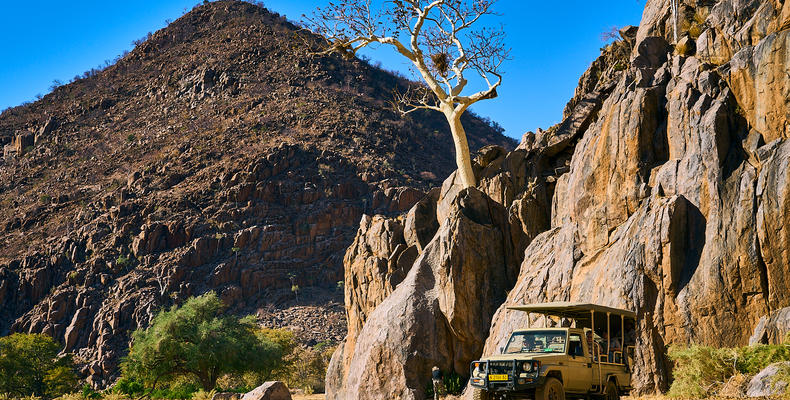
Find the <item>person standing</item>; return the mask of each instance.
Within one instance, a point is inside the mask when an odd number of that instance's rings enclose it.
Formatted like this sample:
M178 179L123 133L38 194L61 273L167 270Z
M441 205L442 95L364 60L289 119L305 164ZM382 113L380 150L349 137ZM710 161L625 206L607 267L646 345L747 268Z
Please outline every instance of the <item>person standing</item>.
M443 379L441 370L435 365L432 369L432 380L434 396L434 400L439 400L439 394L443 389Z

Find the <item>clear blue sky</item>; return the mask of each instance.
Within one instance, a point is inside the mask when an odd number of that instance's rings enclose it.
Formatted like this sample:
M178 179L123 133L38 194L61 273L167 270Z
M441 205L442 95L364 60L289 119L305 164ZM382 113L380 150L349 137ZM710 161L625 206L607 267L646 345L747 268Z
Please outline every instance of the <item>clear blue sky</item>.
M499 20L504 24L512 51L512 59L503 67L506 73L499 98L478 103L473 110L500 123L510 137L519 138L525 132L539 127L546 128L560 120L564 105L572 95L579 77L597 56L602 45L600 33L614 26L638 25L645 1L630 0L588 1L583 0L549 1L499 0L495 9L504 15ZM66 82L72 77L113 58L125 50L130 50L132 41L165 26L165 20L175 20L197 3L193 0L85 1L66 2L46 0L6 2L0 15L0 96L0 110L31 100L38 94L46 94L54 78ZM266 7L296 21L329 0L264 0ZM375 61L382 61L386 68L407 72L407 65L396 55L383 50L365 52Z

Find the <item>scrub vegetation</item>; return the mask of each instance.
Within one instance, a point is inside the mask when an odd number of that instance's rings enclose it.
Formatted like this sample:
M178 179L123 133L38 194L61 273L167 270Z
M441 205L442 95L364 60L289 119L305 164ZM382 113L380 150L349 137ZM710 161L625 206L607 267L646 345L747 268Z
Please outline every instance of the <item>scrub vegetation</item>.
M673 379L668 395L674 398L702 398L735 394L731 391L739 392L733 385L740 386L748 382L751 377L769 365L777 362L790 361L790 333L783 344L777 345L755 345L736 348L717 348L695 345L687 346L674 346L669 348L668 356L674 362ZM784 380L790 378L790 369L784 369L776 376L775 380Z

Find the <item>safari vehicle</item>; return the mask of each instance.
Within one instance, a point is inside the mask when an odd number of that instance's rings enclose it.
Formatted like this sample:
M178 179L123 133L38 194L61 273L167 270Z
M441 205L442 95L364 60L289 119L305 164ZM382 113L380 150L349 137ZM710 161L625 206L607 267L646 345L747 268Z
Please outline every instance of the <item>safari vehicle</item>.
M505 346L499 350L501 354L485 357L470 364L470 382L475 400L513 399L563 400L567 397L604 397L608 400L615 400L631 391L631 367L633 363L635 312L586 303L556 302L508 307L509 309L544 315L544 327L519 329L512 332ZM559 323L549 328L549 320Z

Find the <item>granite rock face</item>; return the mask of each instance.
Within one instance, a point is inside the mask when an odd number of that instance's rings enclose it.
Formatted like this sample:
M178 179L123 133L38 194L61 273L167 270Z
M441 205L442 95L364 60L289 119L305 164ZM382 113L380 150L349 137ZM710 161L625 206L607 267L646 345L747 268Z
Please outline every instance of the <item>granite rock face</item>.
M634 394L664 391L669 385L671 365L663 352L668 344L696 343L717 346L746 345L760 320L763 334L757 340L776 341L784 307L790 306L790 236L788 174L790 162L788 68L788 2L766 0L697 2L680 1L678 17L679 36L675 39L669 0L648 1L639 30L623 29L623 39L608 47L582 78L560 124L549 129L526 133L517 149L509 153L484 148L475 160L478 189L507 209L512 249L519 251L519 273L493 317L481 355L494 354L513 329L531 326L524 313L506 310L505 305L550 301L583 301L631 309L637 312L639 325L633 378ZM459 223L451 211L462 191L450 177L443 185L435 207L440 229L411 267L406 279L370 313L352 347L344 349L345 368L333 369L326 379L337 399L367 391L381 397L421 398L417 377L407 375L406 370L427 376L432 363L446 370L464 371L439 355L447 338L444 310L434 300L438 268L429 262L438 239L447 250L461 232L446 229ZM492 243L475 243L485 255ZM478 270L478 277L484 279L490 271ZM394 378L378 384L385 376Z
M787 91L776 71L786 76L785 51L787 45L775 40L787 34L771 22L747 40L742 32L756 29L755 24L780 17L772 2L751 2L735 20L721 20L733 4L722 0L711 8L684 3L707 27L735 43L761 49L748 58L753 65L762 63L764 67L744 66L744 54L717 53L727 61L714 62L699 38L696 45L702 55L665 54L646 49L672 42L667 2L648 2L629 67L600 110L598 120L586 130L573 155L568 173L560 177L553 200L552 229L538 236L526 250L520 277L505 304L516 304L545 301L588 301L632 309L639 315L639 333L633 384L638 394L666 390L669 379L669 365L663 353L663 346L674 343L697 343L718 346L747 343L760 317L790 304L788 275L786 213L790 208L787 199ZM484 354L493 354L513 328L530 326L525 316L502 308L495 317ZM759 69L763 72L735 79L735 72ZM683 30L693 30L687 20Z

